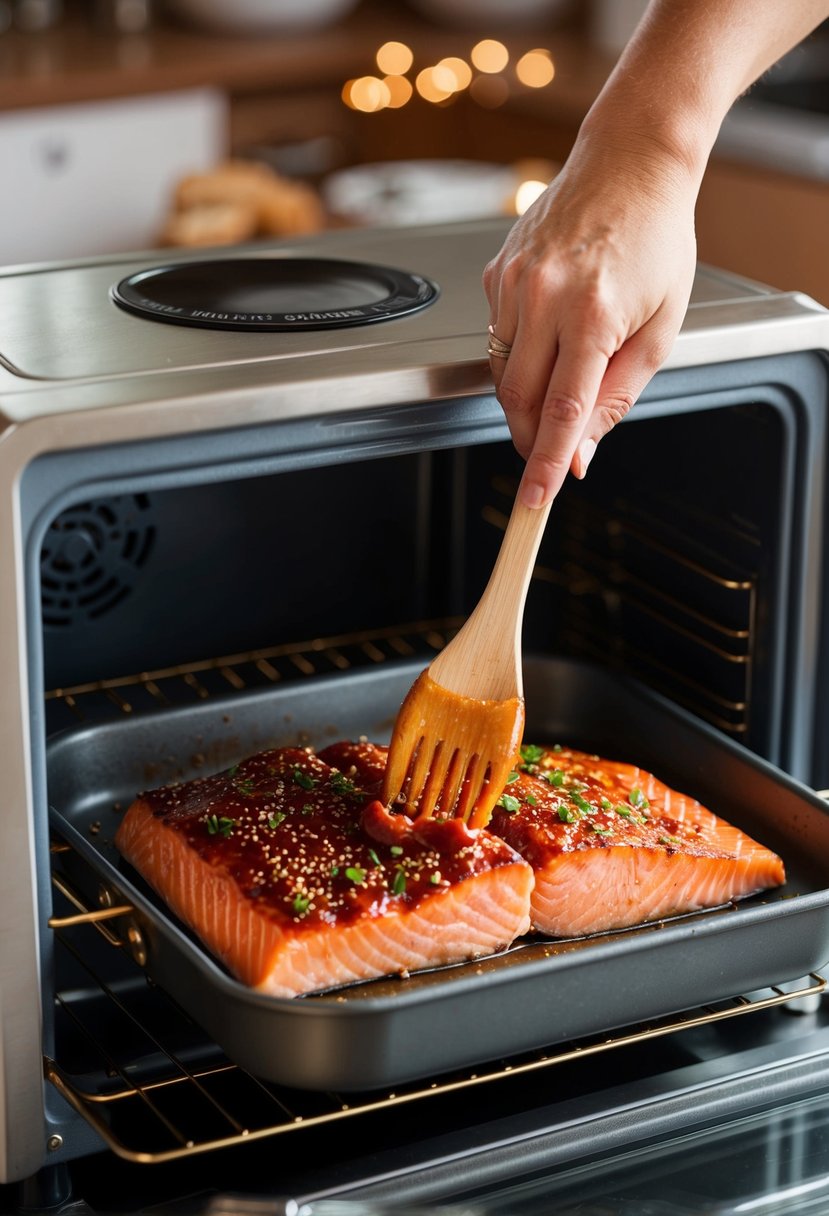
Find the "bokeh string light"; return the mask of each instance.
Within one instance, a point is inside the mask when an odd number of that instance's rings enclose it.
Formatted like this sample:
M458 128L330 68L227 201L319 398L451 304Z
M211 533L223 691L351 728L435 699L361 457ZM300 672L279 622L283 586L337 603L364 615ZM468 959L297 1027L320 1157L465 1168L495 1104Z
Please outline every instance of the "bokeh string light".
M500 40L485 38L477 42L469 51L468 58L449 56L415 70L415 56L412 48L403 42L392 40L383 43L374 54L380 76L368 75L347 81L342 88L342 100L349 107L364 113L377 113L386 109L400 109L415 97L434 105L446 105L466 91L474 103L486 109L495 109L507 101L511 92L511 83L507 74L512 58L509 48ZM535 48L520 55L512 66L512 75L519 86L530 89L545 88L555 79L555 66L550 51L544 48Z
M367 75L346 81L342 89L342 101L351 108L365 114L375 114L388 109L400 109L416 98L430 105L449 106L462 94L466 94L475 105L490 111L504 105L514 89L543 89L555 79L555 66L551 52L543 47L527 50L515 58L504 42L485 37L469 49L467 57L451 55L420 67L416 66L413 49L401 41L389 40L377 48L374 57L379 76ZM505 202L505 211L520 215L540 196L557 170L553 165L515 163L515 188L511 198Z

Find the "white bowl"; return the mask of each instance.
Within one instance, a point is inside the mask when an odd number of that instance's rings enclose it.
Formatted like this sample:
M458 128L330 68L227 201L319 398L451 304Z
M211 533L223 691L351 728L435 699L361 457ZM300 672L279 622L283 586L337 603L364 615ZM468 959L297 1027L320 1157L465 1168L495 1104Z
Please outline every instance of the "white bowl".
M480 30L482 37L486 32L485 26L519 27L528 25L533 26L554 22L571 6L571 0L409 0L410 5L430 20L436 23Z
M284 32L299 32L318 28L335 22L355 8L358 0L165 0L169 12L193 24L214 31L233 34L262 34Z
M323 185L323 197L329 212L353 224L400 226L484 218L509 213L518 182L514 169L504 165L454 159L436 159L387 162L354 166L331 174Z

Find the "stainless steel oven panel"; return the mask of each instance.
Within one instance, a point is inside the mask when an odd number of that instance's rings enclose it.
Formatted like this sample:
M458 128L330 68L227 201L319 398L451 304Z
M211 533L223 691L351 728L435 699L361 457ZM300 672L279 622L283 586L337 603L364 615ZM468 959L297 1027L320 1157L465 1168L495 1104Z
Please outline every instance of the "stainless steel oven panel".
M150 779L156 784L203 774L205 753L226 766L263 747L304 741L320 746L337 738L387 738L397 707L418 669L410 664L279 688L240 701L153 714L58 736L49 747L49 792L53 823L121 901L133 905L147 946L149 973L213 1036L230 1057L255 1074L296 1088L351 1091L384 1087L632 1023L804 975L829 959L829 817L823 800L643 689L593 666L540 657L527 664L528 740L571 743L650 768L782 854L789 874L785 888L728 907L618 933L561 941L528 938L502 954L472 963L368 983L300 999L282 1000L257 994L231 978L119 858L111 840L121 812Z
M0 272L0 412L17 423L42 415L164 400L166 416L186 420L189 402L232 391L240 397L265 391L285 418L316 412L340 413L378 403L388 405L486 389L490 382L485 350L487 311L480 274L505 237L508 221L490 220L461 225L346 231L250 248L249 256L321 256L367 262L415 271L438 283L440 297L424 311L365 328L341 329L327 333L259 333L205 332L134 317L117 308L110 296L112 286L130 274L171 262L158 251L134 258L99 258L77 263ZM665 366L685 367L796 350L829 348L827 311L801 293L782 293L706 267L699 267L681 335ZM177 255L177 262L204 261L204 252ZM238 250L218 250L215 259L239 257Z
M197 366L143 373L73 361L72 349L104 348L112 319L79 285L79 294L42 290L50 275L67 284L79 270L111 279L160 260L155 253L126 262L118 256L62 266L13 268L0 274L0 544L4 564L0 584L0 733L5 763L3 829L0 880L11 915L6 922L0 952L0 1029L4 1061L0 1097L0 1179L17 1179L33 1173L49 1157L43 1092L33 1081L49 1042L49 994L41 988L50 966L48 833L44 799L43 669L36 578L27 573L38 524L21 500L21 485L28 469L47 453L80 458L54 486L55 504L95 490L96 477L129 476L113 453L136 453L130 474L169 441L171 459L157 475L170 484L193 467L192 447L211 440L216 464L207 477L226 476L222 439L229 432L247 433L255 445L257 428L276 424L287 441L293 424L311 423L327 441L293 456L307 467L324 447L334 460L341 441L357 452L361 427L365 454L412 449L418 423L432 418L434 407L461 420L437 431L436 442L447 446L459 439L469 423L476 434L505 434L493 398L485 348L486 311L480 287L480 267L502 243L505 222L406 231L342 233L281 246L281 251L322 251L328 256L364 256L433 274L443 292L438 303L419 317L444 326L438 336L417 335L404 319L390 323L381 347L296 352L292 358L258 357L236 347L217 363L208 346ZM741 360L829 349L829 314L798 293L781 293L701 268L685 323L665 372L731 364L730 384L739 381ZM808 425L799 442L810 492L822 502L822 457ZM823 562L818 508L802 540L816 566ZM23 366L31 336L61 364ZM817 631L816 609L806 606L809 649ZM431 244L453 254L438 265ZM463 284L446 290L453 275L463 275ZM128 343L142 346L133 328Z

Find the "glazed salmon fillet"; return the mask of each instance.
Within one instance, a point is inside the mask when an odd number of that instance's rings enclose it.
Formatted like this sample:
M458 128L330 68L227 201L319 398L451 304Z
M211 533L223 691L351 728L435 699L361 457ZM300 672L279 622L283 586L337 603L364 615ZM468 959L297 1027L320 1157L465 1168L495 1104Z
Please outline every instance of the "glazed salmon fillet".
M282 748L259 753L224 773L140 794L126 812L114 840L121 853L237 979L257 990L281 997L291 997L376 977L447 964L497 952L529 929L533 871L508 843L485 831L471 831L459 820L418 824L378 803L375 786L361 784L359 759L368 775L377 756L371 745L351 744L316 755L306 748Z
M692 799L668 787L654 775L636 767L570 749L526 746L488 826L531 863L535 876L531 913L534 930L555 937L572 937L628 927L674 915L722 905L785 883L785 870L781 858Z

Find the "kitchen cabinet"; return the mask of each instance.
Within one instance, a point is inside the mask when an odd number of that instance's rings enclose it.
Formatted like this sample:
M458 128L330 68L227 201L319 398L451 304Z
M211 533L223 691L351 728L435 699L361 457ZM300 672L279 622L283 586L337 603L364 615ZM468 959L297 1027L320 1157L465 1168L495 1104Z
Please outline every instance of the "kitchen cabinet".
M417 98L402 108L369 115L349 109L340 97L345 80L376 71L374 53L386 39L404 40L414 51L416 69L448 55L467 55L479 33L430 24L405 5L364 0L348 18L326 29L289 36L220 37L171 22L159 5L156 24L144 33L120 35L94 28L90 18L91 7L68 3L63 22L39 34L12 31L0 36L0 119L24 110L203 89L219 90L227 101L226 154L263 153L277 169L318 180L343 165L407 158L460 157L503 162L539 157L559 163L565 159L583 117L611 69L614 57L591 44L586 5L575 4L562 24L501 34L514 56L539 44L550 48L556 71L551 85L533 91L511 83L509 96L500 107L486 108L465 95L450 104L431 105ZM700 259L782 288L803 290L829 305L828 215L829 183L740 162L715 153L702 188L697 220Z
M703 183L697 211L698 252L703 260L786 290L801 290L829 307L829 181L821 181L714 158L710 164Z

